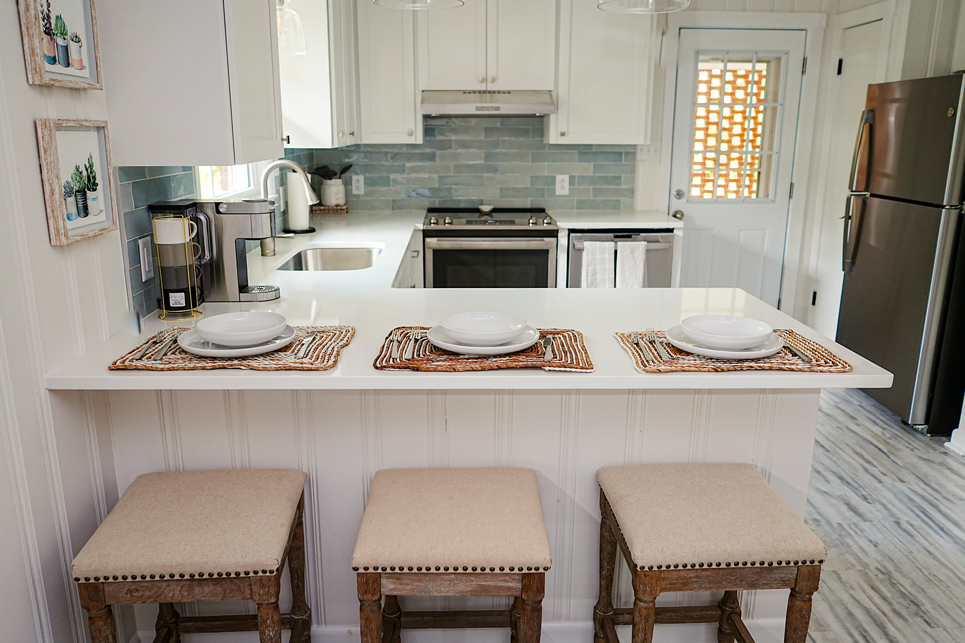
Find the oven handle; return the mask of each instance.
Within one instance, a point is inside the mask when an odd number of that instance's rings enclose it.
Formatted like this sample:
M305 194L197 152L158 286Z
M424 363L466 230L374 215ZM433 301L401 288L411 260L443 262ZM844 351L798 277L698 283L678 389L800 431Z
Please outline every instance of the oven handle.
M551 250L556 248L557 242L556 238L536 239L513 239L491 238L436 238L434 239L425 239L425 248L436 250L520 250L533 249L538 250L547 249Z

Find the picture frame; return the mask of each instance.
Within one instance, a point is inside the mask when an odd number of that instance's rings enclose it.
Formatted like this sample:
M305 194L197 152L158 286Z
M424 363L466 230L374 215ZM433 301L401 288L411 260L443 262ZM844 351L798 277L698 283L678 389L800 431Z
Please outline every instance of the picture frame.
M106 121L65 119L37 119L36 126L50 244L57 246L66 245L110 232L118 228L108 125Z
M29 84L58 86L76 89L103 89L95 7L94 0L18 0L27 79Z

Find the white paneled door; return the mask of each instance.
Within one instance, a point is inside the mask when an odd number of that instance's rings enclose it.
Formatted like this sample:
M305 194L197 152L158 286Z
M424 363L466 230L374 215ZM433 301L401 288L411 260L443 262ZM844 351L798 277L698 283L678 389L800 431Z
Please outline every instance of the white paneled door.
M699 29L681 29L678 58L669 209L687 222L680 282L683 287L739 287L775 306L779 305L804 59L806 30Z

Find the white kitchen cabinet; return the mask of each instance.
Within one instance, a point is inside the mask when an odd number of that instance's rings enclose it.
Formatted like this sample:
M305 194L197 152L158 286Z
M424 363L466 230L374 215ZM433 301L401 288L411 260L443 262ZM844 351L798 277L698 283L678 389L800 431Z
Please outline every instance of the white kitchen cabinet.
M477 89L520 90L553 89L556 47L556 0L467 0L464 7L442 11L422 12L418 15L420 90L472 90Z
M415 229L410 238L403 257L392 283L393 288L424 288L423 235L421 229Z
M98 14L101 53L112 143L114 165L228 165L277 158L283 154L275 10L275 0L127 0L99 5Z
M412 11L402 11L381 7L368 0L360 0L357 4L358 32L358 59L361 138L363 143L374 144L422 143L422 117L418 109L415 73L415 35Z
M547 142L553 143L596 144L645 144L649 142L653 76L659 38L655 35L655 20L649 16L598 11L595 2L583 0L562 0L560 7L558 94L557 114L551 116L547 130Z
M355 0L291 0L291 8L301 19L305 37L305 51L300 53L281 37L279 45L280 83L285 146L293 148L334 148L359 143L361 139L359 125L356 44Z

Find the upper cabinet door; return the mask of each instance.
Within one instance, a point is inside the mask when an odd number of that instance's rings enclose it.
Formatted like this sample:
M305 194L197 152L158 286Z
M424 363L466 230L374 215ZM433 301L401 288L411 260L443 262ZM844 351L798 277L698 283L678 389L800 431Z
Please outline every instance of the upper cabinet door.
M282 38L279 47L279 53L283 115L283 132L286 147L299 148L330 148L335 146L333 131L333 89L330 71L329 13L327 3L308 0L292 0L291 7L300 16L305 36L305 51L297 50L297 37Z
M487 29L486 18L487 0L467 0L464 6L452 9L418 12L420 88L426 90L465 90L484 89L486 84Z
M115 166L231 165L277 158L283 154L275 12L273 0L229 0L225 2L199 2L195 0L128 0L105 3L98 7L101 54L112 139L112 155ZM150 43L166 42L176 33L179 45L166 46L163 55L150 54ZM171 79L176 69L176 79L165 85L160 79Z
M510 90L554 90L556 42L556 0L487 0L487 85L489 89Z
M386 9L366 0L358 3L358 40L359 90L361 110L361 143L420 143L422 139L422 118L417 109L417 93L415 87L414 12Z
M560 41L557 114L550 117L547 140L552 143L605 144L647 144L649 137L655 53L655 21L649 16L606 12L598 10L595 2L583 0L561 0Z

